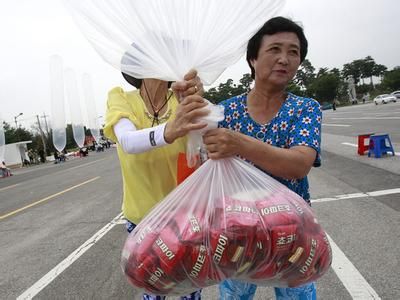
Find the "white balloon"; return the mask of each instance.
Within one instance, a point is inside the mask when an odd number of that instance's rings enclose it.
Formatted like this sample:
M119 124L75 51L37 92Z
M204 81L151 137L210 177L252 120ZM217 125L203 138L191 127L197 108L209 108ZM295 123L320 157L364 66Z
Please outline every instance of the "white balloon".
M65 111L64 92L63 69L63 64L62 59L59 55L54 55L50 57L50 79L51 101L51 121L53 144L56 149L60 152L63 151L66 145L66 128Z
M75 72L71 69L66 69L64 74L65 76L65 93L67 101L69 105L73 134L74 140L81 149L84 145L85 139L84 124L82 116L81 105L79 93L77 83Z
M100 134L99 117L97 114L97 111L95 101L94 93L91 76L89 74L85 73L86 74L83 74L82 82L82 86L84 93L88 119L88 127L90 130L92 135L99 144L101 136Z
M212 84L226 68L236 62L244 55L248 41L268 19L275 15L286 2L282 0L148 0L143 1L127 0L64 0L85 36L103 58L113 66L136 78L156 78L168 81L182 80L184 75L192 68L196 69L202 81L206 84Z

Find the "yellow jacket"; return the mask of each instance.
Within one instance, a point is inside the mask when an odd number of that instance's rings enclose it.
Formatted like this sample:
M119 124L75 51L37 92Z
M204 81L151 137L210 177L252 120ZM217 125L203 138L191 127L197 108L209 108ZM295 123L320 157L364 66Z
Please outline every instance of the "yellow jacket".
M174 143L139 154L128 154L123 151L121 147L117 144L118 154L120 162L123 180L123 198L122 209L124 214L127 219L137 225L147 213L172 190L177 186L177 174L178 154L185 151L186 139L180 137ZM147 109L138 91L126 92L121 88L114 88L109 92L107 104L106 123L104 130L104 134L112 140L118 143L117 139L114 133L113 126L122 118L128 118L135 126L138 130L151 127L153 120L146 113ZM169 120L174 117L178 102L174 94L167 103L168 107L164 117L169 116Z

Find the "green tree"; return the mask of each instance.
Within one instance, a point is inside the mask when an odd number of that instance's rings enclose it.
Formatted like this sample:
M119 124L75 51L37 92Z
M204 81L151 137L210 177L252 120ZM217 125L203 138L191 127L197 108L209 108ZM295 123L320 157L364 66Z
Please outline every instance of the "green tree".
M386 92L390 92L396 90L400 90L400 66L396 67L393 70L386 72L383 78L381 86L385 89Z
M288 85L286 91L294 94L300 96L306 96L305 93L305 91L297 84L293 81L291 81Z
M371 56L368 56L362 60L361 67L362 78L370 78L370 83L373 88L374 84L373 83L374 69L376 65L376 64L374 60Z
M322 76L328 73L329 69L327 68L320 68L318 72L317 73L317 78Z
M328 70L324 68L320 70L319 75L314 81L310 87L310 90L313 94L314 98L321 102L331 102L337 97L340 84L340 78L337 73L337 70L332 71L328 71Z
M383 65L379 64L376 64L374 67L373 72L373 76L376 76L381 78L382 80L383 78L383 77L386 71L387 71L387 67Z
M240 84L234 84L233 79L228 79L225 83L221 83L216 87L211 88L204 93L204 98L208 99L211 103L219 103L220 101L228 99L234 96L242 94L250 91L250 87L252 82L251 74L244 74L242 78L239 80Z
M294 80L293 80L296 85L300 86L301 89L305 89L306 90L312 83L316 76L315 72L315 68L312 66L311 62L307 59L305 59L301 65L295 76Z
M250 73L245 73L242 78L239 80L240 84L239 86L243 89L243 92L241 93L248 93L250 91L253 80Z
M212 88L204 94L204 98L208 99L210 102L217 103L223 100L228 99L235 95L235 91L237 90L237 86L233 84L233 80L232 79L228 79L225 83L220 83L217 88Z
M3 122L4 133L5 135L5 140L6 144L17 143L15 142L25 141L29 141L33 139L33 137L32 133L25 129L26 128L20 127L16 128L11 126L11 125L6 122Z
M344 78L349 78L347 77L352 76L354 80L355 84L358 84L362 76L361 65L362 67L363 61L361 60L355 60L354 62L348 63L343 66L342 74Z

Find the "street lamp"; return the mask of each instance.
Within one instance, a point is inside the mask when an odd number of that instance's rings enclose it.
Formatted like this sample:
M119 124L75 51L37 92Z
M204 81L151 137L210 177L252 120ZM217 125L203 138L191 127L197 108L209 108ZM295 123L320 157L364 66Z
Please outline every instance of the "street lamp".
M17 130L18 128L17 118L22 115L24 114L22 113L20 113L16 116L14 116L15 123L16 127Z

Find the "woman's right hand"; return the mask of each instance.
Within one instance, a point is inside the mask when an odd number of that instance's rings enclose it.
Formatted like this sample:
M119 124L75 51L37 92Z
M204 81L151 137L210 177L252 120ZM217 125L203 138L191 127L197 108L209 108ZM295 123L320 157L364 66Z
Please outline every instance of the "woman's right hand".
M192 95L187 97L178 105L176 113L175 118L167 123L164 133L164 138L167 143L172 143L178 138L184 136L193 130L198 130L203 128L207 126L207 123L203 122L198 122L199 118L208 115L209 110L204 108L207 106L207 102L200 96L196 95Z
M179 100L183 99L188 96L193 95L197 95L201 96L204 94L204 90L203 85L200 79L197 74L197 70L191 69L186 75L185 73L184 79L181 81L174 82L171 87L174 92Z

